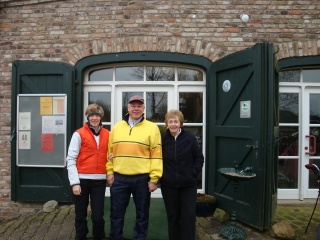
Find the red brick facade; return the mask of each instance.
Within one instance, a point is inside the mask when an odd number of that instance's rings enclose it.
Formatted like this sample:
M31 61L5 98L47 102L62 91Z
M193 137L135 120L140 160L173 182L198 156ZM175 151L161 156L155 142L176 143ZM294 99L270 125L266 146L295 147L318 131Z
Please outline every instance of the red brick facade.
M170 1L138 0L134 1L120 0L70 0L66 1L56 0L27 0L23 1L3 0L0 3L0 183L0 218L12 217L25 211L30 211L43 205L41 204L17 203L11 201L11 177L10 173L11 165L10 140L11 119L11 81L12 61L17 60L32 60L65 62L73 65L79 60L87 56L105 53L146 51L167 52L191 54L203 56L213 61L237 51L250 47L259 42L268 41L274 44L278 51L278 59L302 56L320 55L320 0L282 0L272 0L268 1L260 0L228 0ZM250 16L249 23L243 23L239 17L243 12Z

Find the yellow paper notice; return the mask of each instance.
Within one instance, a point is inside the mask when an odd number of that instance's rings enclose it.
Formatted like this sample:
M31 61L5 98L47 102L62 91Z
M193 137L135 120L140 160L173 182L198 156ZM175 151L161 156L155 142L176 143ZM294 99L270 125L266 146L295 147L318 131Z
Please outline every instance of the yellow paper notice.
M52 97L40 97L40 115L52 115L53 102Z

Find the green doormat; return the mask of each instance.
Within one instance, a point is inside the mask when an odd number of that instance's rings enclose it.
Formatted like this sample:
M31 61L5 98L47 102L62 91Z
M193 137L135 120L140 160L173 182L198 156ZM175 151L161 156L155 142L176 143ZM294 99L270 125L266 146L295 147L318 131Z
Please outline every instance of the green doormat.
M150 207L149 216L149 224L147 240L167 240L168 238L167 221L165 208L164 203L162 198L152 198ZM125 221L123 230L125 239L132 239L133 235L133 230L135 222L135 208L132 197L129 204L127 209L125 217ZM108 237L110 229L110 198L106 196L105 201L105 212L104 210L105 228L106 236ZM90 215L88 221L89 232L88 237L92 237L92 224Z

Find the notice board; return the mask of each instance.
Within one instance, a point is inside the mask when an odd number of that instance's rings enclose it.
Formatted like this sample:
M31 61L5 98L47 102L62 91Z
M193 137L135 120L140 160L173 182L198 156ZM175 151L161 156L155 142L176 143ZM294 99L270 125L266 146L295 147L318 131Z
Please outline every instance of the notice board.
M19 94L17 97L17 149L17 166L32 167L65 167L66 145L66 126L67 98L66 94Z

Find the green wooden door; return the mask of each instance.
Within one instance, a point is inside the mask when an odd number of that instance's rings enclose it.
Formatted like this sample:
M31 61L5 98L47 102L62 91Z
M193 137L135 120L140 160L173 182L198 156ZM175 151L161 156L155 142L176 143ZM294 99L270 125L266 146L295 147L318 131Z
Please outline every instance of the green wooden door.
M16 61L13 63L12 82L12 103L11 126L12 130L11 145L11 155L12 159L11 163L12 175L11 173L12 191L12 200L17 201L41 201L55 200L61 202L71 202L71 192L67 175L67 171L65 167L51 168L53 167L25 167L17 166L17 131L17 98L18 94L67 94L67 111L66 115L67 121L66 131L67 139L69 140L73 130L73 114L72 101L73 71L73 67L63 63L28 61ZM41 132L41 126L39 126L39 132L35 131L32 132L33 135L39 134L39 139ZM31 128L37 128L37 126L33 126L31 122ZM41 144L35 142L32 144Z
M236 197L237 201L236 208L237 219L261 230L270 228L272 214L274 210L273 204L275 203L277 188L276 139L278 123L278 85L278 81L272 45L268 43L261 43L253 47L228 56L214 63L210 72L208 109L208 126L209 130L208 143L208 184L207 189L209 193L216 196L219 207L231 214L233 207L234 188L232 182L219 173L217 169L234 167L236 162L241 169L252 167L256 177L248 181L239 182Z

